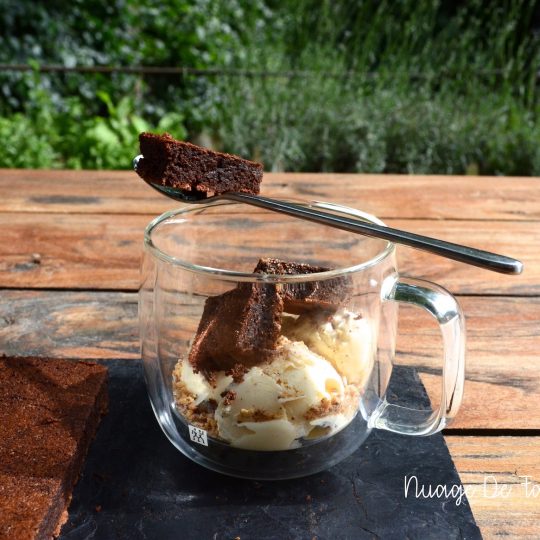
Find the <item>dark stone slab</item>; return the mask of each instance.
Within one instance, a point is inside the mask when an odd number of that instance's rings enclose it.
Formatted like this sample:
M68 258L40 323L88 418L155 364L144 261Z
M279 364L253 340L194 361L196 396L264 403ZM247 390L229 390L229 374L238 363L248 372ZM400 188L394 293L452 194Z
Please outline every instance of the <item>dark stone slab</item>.
M276 482L260 482L234 479L207 470L191 462L173 447L162 433L154 417L147 397L140 366L132 361L106 361L110 369L110 412L103 421L89 454L83 474L75 490L67 524L62 528L61 540L105 539L154 540L231 540L239 536L243 540L327 539L360 540L365 538L438 540L481 538L466 498L458 505L456 495L417 499L412 488L408 498L404 497L404 477L416 475L421 486L445 485L448 490L461 484L442 435L415 438L375 431L363 446L349 458L326 472L302 479ZM426 407L428 402L419 379L412 370L395 368L391 383L391 393L422 396Z

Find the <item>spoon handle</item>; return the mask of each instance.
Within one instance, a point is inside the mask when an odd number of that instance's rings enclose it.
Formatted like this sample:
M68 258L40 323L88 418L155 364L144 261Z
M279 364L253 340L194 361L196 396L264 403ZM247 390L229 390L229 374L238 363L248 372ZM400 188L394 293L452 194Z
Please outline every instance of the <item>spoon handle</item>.
M351 232L395 242L489 270L505 274L521 274L524 265L518 260L512 258L478 249L440 240L425 236L412 233L351 218L336 215L261 196L255 196L243 193L225 193L220 198L232 200L260 207Z

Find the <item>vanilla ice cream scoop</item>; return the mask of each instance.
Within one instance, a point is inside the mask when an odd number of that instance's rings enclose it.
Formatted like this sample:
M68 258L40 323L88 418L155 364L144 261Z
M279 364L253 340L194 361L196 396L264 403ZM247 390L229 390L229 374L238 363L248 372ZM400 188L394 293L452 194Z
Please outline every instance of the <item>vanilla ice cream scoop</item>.
M185 360L179 363L174 373L174 382L179 384L191 394L193 404L197 405L215 398L216 394L218 396L233 382L233 377L229 375L228 376L221 372L217 378L215 386L212 386L202 374L194 371L192 366L189 361Z
M345 395L343 382L340 376L330 363L311 351L302 342L292 342L282 336L279 341L275 356L271 362L251 368L246 374L242 382L230 385L229 390L235 398L220 401L215 414L220 435L237 447L256 450L280 450L293 448L299 445L298 439L308 436L316 425L312 422L329 411L331 418L327 418L328 432L335 431L347 423L346 415L332 411L331 403L335 409L340 409Z
M235 447L254 450L283 450L298 447L302 438L312 438L333 434L348 424L354 416L358 408L358 393L346 388L342 378L330 362L313 352L302 342L293 342L282 336L279 341L272 361L250 368L239 382L235 382L223 372L216 374L215 387L211 386L201 374L195 373L186 359L179 363L180 369L175 372L183 391L190 394L195 405L214 400L217 404L214 415L217 427L217 435Z
M310 350L328 360L345 379L348 384L353 383L363 387L370 375L373 364L375 341L372 336L372 328L368 321L360 316L345 309L341 309L331 316L323 313L301 315L296 319L288 318L282 329L283 333L291 340L303 342Z

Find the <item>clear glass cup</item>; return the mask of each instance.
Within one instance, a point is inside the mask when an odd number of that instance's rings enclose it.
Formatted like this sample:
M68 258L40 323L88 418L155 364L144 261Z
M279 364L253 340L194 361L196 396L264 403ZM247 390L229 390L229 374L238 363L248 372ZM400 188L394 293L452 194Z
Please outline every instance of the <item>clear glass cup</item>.
M141 352L150 400L157 419L166 436L185 456L210 469L234 476L255 479L284 479L309 475L328 468L350 455L365 441L373 427L410 435L430 435L446 427L461 405L464 377L464 319L455 297L439 286L422 280L399 277L393 243L346 232L237 203L219 202L182 208L157 217L146 227L139 304ZM278 295L315 294L315 300L305 312L306 300L302 299L300 313L289 314L287 302L280 317L279 360L271 356L234 379L230 372L214 373L212 387L205 373L190 363L193 343L201 338L204 327L198 330L207 300L218 302L241 289ZM385 397L394 359L399 303L413 304L427 310L440 324L444 350L441 402L429 411L390 404ZM259 258L274 258L332 269L308 274L271 275L252 272ZM358 210L327 203L296 203L381 224L381 220ZM329 290L336 295L329 304L317 301L317 295ZM221 326L228 317L216 317L218 339L222 337ZM213 351L206 341L209 354L221 354L220 347Z

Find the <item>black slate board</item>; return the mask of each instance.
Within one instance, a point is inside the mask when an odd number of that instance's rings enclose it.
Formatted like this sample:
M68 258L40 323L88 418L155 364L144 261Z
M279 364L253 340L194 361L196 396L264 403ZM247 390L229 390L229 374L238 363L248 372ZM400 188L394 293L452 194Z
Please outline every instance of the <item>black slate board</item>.
M60 540L102 539L157 540L231 540L239 536L243 540L329 539L360 540L365 538L438 540L481 538L466 498L457 506L455 497L424 498L404 497L404 476L417 475L420 484L431 485L462 486L441 434L416 438L375 431L351 457L327 471L307 478L275 482L261 482L235 479L209 471L193 463L176 450L161 432L149 404L140 365L130 361L106 361L109 371L110 412L103 420L89 453L83 473L75 489L68 520L62 529ZM427 398L419 379L411 369L395 368L390 385L390 394L402 395L407 392L421 396L426 404Z

